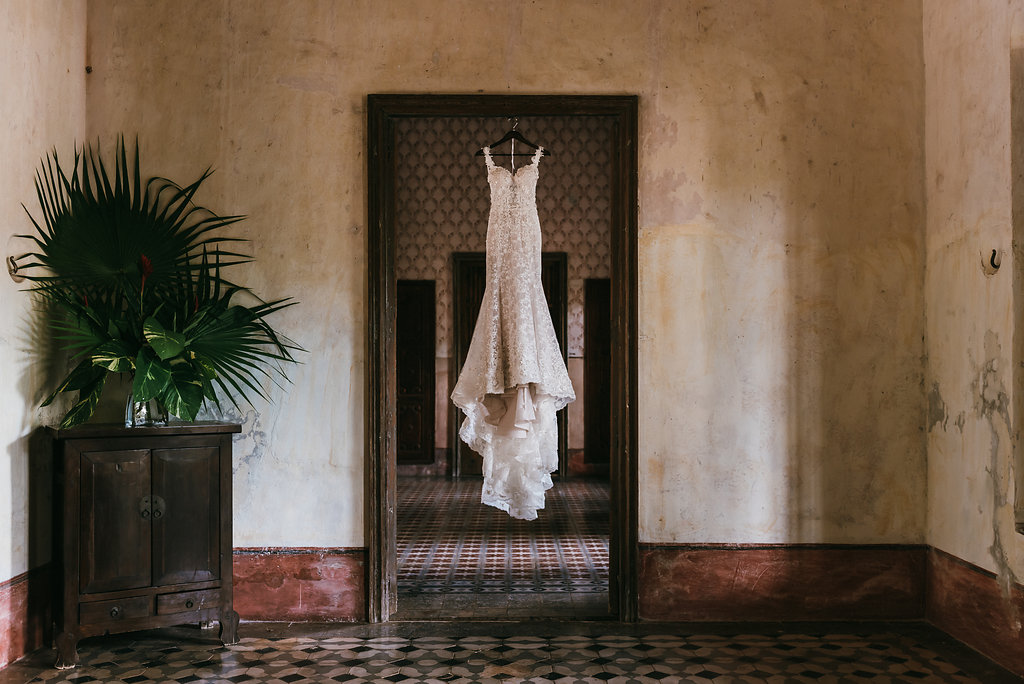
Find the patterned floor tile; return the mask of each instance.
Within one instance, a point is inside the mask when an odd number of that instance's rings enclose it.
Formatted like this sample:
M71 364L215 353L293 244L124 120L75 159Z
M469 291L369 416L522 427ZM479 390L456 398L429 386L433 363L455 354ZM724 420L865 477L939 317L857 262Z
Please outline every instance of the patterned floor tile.
M182 628L83 640L80 649L81 666L72 670L52 670L53 651L40 652L0 672L0 684L90 682L140 684L208 682L267 684L292 684L346 682L402 683L407 682L652 682L949 682L994 684L1019 680L929 627L906 624L880 624L865 632L865 625L848 625L845 631L775 631L769 626L737 632L738 626L701 633L685 627L666 632L664 625L578 624L571 628L554 624L498 623L474 626L475 634L453 624L418 625L410 623L391 627L387 635L376 634L380 625L322 627L316 636L266 636L266 626L243 625L241 643L226 648L200 630ZM281 626L281 633L302 628ZM422 636L423 629L434 631L434 635Z
M609 485L605 482L585 480L561 480L547 494L547 506L536 521L515 520L504 513L480 503L480 481L437 478L399 478L398 485L397 531L398 588L400 597L428 594L507 594L541 592L606 592L608 587L609 519Z

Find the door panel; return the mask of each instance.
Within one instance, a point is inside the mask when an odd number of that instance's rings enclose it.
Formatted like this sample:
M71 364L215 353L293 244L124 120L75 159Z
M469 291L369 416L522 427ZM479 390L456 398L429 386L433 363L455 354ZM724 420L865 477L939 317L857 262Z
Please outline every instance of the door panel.
M151 531L148 504L143 501L150 495L150 454L148 450L84 452L81 456L80 589L83 594L145 587L151 584L151 557L150 553Z
M453 308L452 347L453 361L451 383L453 387L465 362L486 286L485 256L483 252L453 252ZM542 254L542 283L562 356L566 359L567 291L567 254L563 252L547 252ZM482 458L466 445L458 436L458 430L464 418L462 412L449 402L451 409L449 425L451 433L450 442L453 446L454 477L482 476ZM563 410L557 414L559 437L559 474L565 474L567 446L567 413Z
M435 298L435 280L398 280L396 340L397 374L397 464L428 464L434 462L435 337L436 333Z
M153 496L156 503L153 515L153 532L154 584L160 585L213 580L221 577L219 557L219 450L214 447L189 447L153 450Z
M452 254L452 287L453 293L452 362L449 386L454 388L466 358L486 286L485 258L483 252L457 252ZM453 476L458 477L482 477L482 458L459 438L458 433L465 416L449 399L449 442L453 459Z
M584 325L584 463L606 465L610 462L611 390L611 334L610 279L586 279L585 284Z

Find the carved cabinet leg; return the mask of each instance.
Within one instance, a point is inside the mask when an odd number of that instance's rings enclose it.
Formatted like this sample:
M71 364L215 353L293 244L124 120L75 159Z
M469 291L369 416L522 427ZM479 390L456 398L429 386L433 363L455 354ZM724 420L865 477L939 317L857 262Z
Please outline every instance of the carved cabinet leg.
M56 658L55 668L60 669L70 669L75 667L78 663L77 648L78 636L71 632L61 632L56 638L57 660Z
M235 644L238 643L237 631L239 623L239 614L233 610L229 610L221 617L220 628L220 638L225 645Z

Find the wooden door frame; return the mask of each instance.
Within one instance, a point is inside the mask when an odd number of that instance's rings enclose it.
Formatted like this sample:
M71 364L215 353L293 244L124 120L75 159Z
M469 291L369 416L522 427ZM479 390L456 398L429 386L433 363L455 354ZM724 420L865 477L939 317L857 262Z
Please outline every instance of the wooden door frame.
M638 97L629 95L478 95L372 94L367 97L368 280L366 390L365 534L367 549L367 617L370 622L386 622L397 608L396 557L396 382L395 367L396 277L395 176L396 122L401 119L422 117L599 116L612 119L611 229L612 333L611 386L612 390L610 600L611 616L624 622L638 619L638 482L637 469L638 199Z

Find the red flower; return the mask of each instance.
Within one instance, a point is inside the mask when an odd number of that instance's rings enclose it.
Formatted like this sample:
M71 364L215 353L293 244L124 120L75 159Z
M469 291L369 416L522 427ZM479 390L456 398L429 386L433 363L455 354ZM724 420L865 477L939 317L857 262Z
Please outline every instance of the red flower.
M146 255L142 254L140 257L141 285L140 295L144 290L147 278L153 273L153 268L151 260Z

